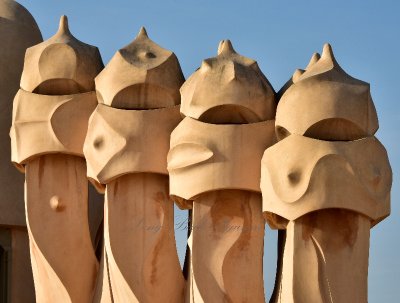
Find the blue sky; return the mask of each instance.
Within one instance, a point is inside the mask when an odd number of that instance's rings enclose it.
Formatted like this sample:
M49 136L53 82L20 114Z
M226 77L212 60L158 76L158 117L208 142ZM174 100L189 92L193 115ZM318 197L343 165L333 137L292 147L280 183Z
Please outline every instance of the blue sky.
M372 95L378 112L380 127L377 136L387 148L391 162L394 176L392 195L392 216L371 230L370 268L369 273L369 303L398 302L399 295L400 263L399 253L400 209L399 205L400 191L398 176L400 169L400 134L400 110L398 93L400 65L400 2L395 0L335 1L277 1L199 0L107 1L103 0L67 1L41 0L37 1L20 0L22 4L33 14L46 40L57 30L59 16L63 14L69 15L71 30L78 39L99 47L105 64L117 50L128 43L135 37L141 25L145 25L150 37L162 46L175 52L179 59L186 78L200 65L201 60L215 55L218 43L221 39L231 39L236 50L242 54L255 59L276 90L280 88L297 68L304 68L314 51L321 51L323 43L328 42L332 44L337 60L350 75L370 83ZM270 295L275 269L275 242L276 234L267 228L265 248L265 272L266 298ZM177 230L178 253L182 256L185 243L185 231ZM177 211L177 220L182 220L185 214Z

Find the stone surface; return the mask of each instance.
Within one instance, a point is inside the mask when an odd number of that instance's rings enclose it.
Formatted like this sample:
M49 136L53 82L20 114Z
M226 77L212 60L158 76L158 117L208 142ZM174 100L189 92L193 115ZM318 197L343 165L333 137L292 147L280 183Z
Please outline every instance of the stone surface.
M13 112L13 124L10 132L12 148L12 152L11 159L16 166L23 171L23 165L34 158L44 154L59 153L75 155L83 157L83 144L85 139L88 126L88 119L96 107L97 101L95 93L91 92L81 94L53 96L36 94L27 92L21 89L17 94L14 101Z
M390 214L390 191L392 180L392 173L386 151L382 144L374 137L369 137L353 141L323 141L296 135L291 135L265 151L262 163L262 171L261 186L265 197L262 211L276 214L288 220L295 220L311 212L323 209L332 208L346 209L367 216L375 225Z
M263 261L265 220L272 229L279 229L277 276L270 303L329 302L367 302L370 229L390 214L390 196L392 173L386 150L374 136L379 126L369 84L348 75L339 65L329 44L324 45L322 54L314 53L305 69L297 69L277 94L254 60L238 54L228 39L220 42L217 56L205 60L186 82L175 54L153 42L143 27L133 42L118 51L105 69L98 48L79 41L69 31L67 18L62 15L58 32L48 40L31 47L42 40L36 24L28 12L14 1L0 0L0 38L6 47L0 47L0 139L9 143L8 132L11 125L11 154L7 143L0 146L3 155L8 157L0 176L3 183L0 200L0 238L2 261L7 263L9 285L7 289L11 302L64 302L101 303L124 302L264 302ZM180 208L189 210L188 248L183 273L178 260L174 231L174 201ZM21 185L23 181L11 167L10 158L17 168L25 174L25 224ZM87 177L104 196L104 219L100 195L90 197ZM34 295L28 255L29 251L35 284ZM21 76L23 54L27 46L24 68ZM11 124L11 97L15 95ZM19 92L17 83L21 75Z
M233 48L229 40L225 40L220 43L217 56L203 61L200 68L188 78L181 89L182 100L181 111L184 115L204 122L217 124L232 123L249 123L275 119L275 98L274 91L268 80L260 70L256 61L238 54Z
M211 191L229 189L237 189L248 191L260 192L260 162L265 149L275 143L274 126L273 120L247 124L229 124L221 125L205 123L186 117L173 132L171 136L171 147L168 156L168 168L171 180L170 185L170 194L177 198L178 202L180 197L186 200L194 200L200 195Z
M24 180L23 176L19 173L15 169L10 161L11 155L11 150L9 134L12 117L12 105L13 99L18 90L24 62L24 56L27 48L42 41L42 37L39 29L35 21L29 12L22 6L16 2L11 0L0 0L0 39L1 43L0 48L0 139L3 144L0 144L0 180L3 185L0 191L0 224L12 226L26 226L25 218L23 186Z
M13 114L12 139L13 159L20 167L25 166L25 198L26 217L29 235L31 258L37 302L90 302L93 297L98 266L91 237L88 219L96 219L88 214L88 182L86 176L86 164L83 158L82 146L86 133L89 116L96 106L94 91L94 78L103 65L97 48L84 44L73 37L68 28L67 17L61 16L59 33L50 39L27 50L24 68L21 79L21 88L15 100Z
M193 203L192 232L188 242L191 250L190 278L188 286L189 297L186 302L265 302L263 284L262 258L264 251L264 221L261 213L261 197L259 193L242 190L214 190L199 196Z
M143 27L133 42L118 51L107 65L104 70L96 79L96 89L98 96L99 102L115 108L126 109L148 109L165 107L169 107L180 104L179 88L184 81L184 78L177 58L173 52L165 49L158 45L149 38L145 29Z
M184 293L183 284L183 277L177 255L174 234L174 217L173 204L168 195L168 175L136 173L122 176L107 185L105 219L105 241L108 254L109 269L111 286L114 302L182 302Z
M280 232L279 263L274 292L270 302L344 302L367 302L368 292L367 283L370 228L390 214L390 192L392 180L392 173L385 148L373 136L378 128L378 120L369 89L369 84L353 78L344 72L335 59L330 45L326 43L321 56L314 54L305 70L298 70L282 89L276 117L276 131L279 142L265 151L263 159L261 186L263 194L263 209L265 217L272 228L283 229L284 233Z
M169 140L171 132L181 120L178 106L148 110L122 110L99 104L96 109L91 118L84 151L85 156L88 160L88 177L96 186L100 190L108 183L122 175L142 172L162 174L168 174L166 164L169 147Z
M10 303L24 303L35 302L35 293L29 251L29 240L27 231L25 227L16 227L11 229L11 254L9 262L11 262L10 285Z
M297 220L288 222L286 233L286 237L283 255L283 271L281 276L279 292L277 298L271 302L356 302L367 302L368 255L371 222L368 218L346 210L336 209L324 209L301 217Z
M201 67L181 87L182 101L181 111L186 117L173 132L171 138L171 147L168 157L168 169L170 173L170 190L176 203L182 208L192 208L191 234L189 238L190 255L186 273L188 276L186 288L185 302L264 302L264 290L262 261L263 251L264 223L259 213L261 206L259 182L262 150L275 142L275 136L272 125L275 114L275 93L255 61L235 53L230 40L223 40L219 45L217 57L204 60ZM236 229L230 233L223 229Z
M97 302L148 302L182 302L184 294L184 279L177 255L174 233L173 203L169 198L168 186L167 157L170 133L181 119L178 107L180 101L179 88L184 80L177 58L172 52L162 48L149 39L143 27L134 41L117 53L96 80L96 89L100 104L91 118L84 149L88 164L88 176L96 185L99 190L105 190L105 215L104 228L106 265L108 279L105 279L105 267L102 271L103 279L98 283L95 295Z
M34 159L26 164L26 206L32 265L35 283L36 302L91 302L98 268L98 262L95 256L90 237L88 218L87 190L88 186L85 175L86 167L84 159L73 156L59 154L57 155L47 155Z
M0 180L2 185L0 191L0 229L10 230L11 242L9 256L10 270L6 278L9 282L7 293L11 303L27 303L34 302L34 290L31 266L30 268L28 237L26 226L24 202L24 178L13 166L10 161L11 151L9 133L12 117L12 101L19 88L20 79L23 67L25 50L29 47L42 41L41 33L32 15L21 5L15 1L9 0L0 0L0 119Z
M58 95L66 95L82 93L94 91L95 86L94 79L104 67L99 51L96 47L92 46L80 41L73 36L69 29L67 16L61 16L58 32L53 36L47 40L26 50L24 69L21 78L21 88L26 91L39 94Z
M376 111L371 97L369 84L349 76L338 64L333 54L331 47L327 43L324 47L321 57L313 56L305 71L297 70L291 79L293 83L285 92L279 101L276 117L277 136L282 139L289 134L297 134L324 140L355 140L367 136L373 136L378 128L378 121Z

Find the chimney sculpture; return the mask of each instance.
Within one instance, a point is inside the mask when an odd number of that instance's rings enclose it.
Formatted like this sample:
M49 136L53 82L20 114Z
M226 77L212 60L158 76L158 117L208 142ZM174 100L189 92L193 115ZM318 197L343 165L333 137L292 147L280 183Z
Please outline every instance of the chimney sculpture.
M285 88L277 109L276 131L279 142L265 151L262 161L262 173L263 211L271 228L286 229L281 270L276 281L276 295L270 302L367 302L367 284L370 229L390 214L390 193L392 174L385 147L373 136L379 127L376 111L371 98L369 85L346 74L336 61L330 45L326 43L321 56L315 53L305 71L298 70Z
M12 0L0 0L0 124L0 180L1 184L0 195L0 303L9 300L14 303L21 302L27 303L34 302L34 286L29 254L29 243L25 217L24 196L24 176L17 171L10 161L11 151L9 132L11 127L12 107L13 99L18 90L23 67L25 51L29 47L43 41L40 31L32 15L20 4Z
M88 183L86 177L86 166L83 157L83 144L87 130L88 120L97 103L94 87L94 79L104 66L98 49L76 39L69 31L67 18L63 16L57 33L48 40L30 48L26 52L24 69L21 80L21 88L14 99L13 116L13 124L10 132L12 143L12 160L19 169L25 173L25 192L26 214L30 244L31 257L37 302L88 302L92 300L98 265L91 242L88 221Z
M181 120L179 109L180 98L179 89L184 79L178 60L173 52L162 48L147 37L146 31L143 27L134 41L118 51L104 70L96 79L96 87L99 103L91 118L84 149L85 156L88 162L88 177L100 191L105 191L105 220L104 229L106 260L108 264L109 279L114 302L175 302L183 302L184 280L177 254L174 233L173 203L169 198L168 186L167 155L169 148L170 133Z
M229 40L220 42L217 57L204 60L201 66L185 83L181 89L182 100L181 113L186 116L173 132L171 136L171 146L168 156L168 168L170 175L170 193L182 209L192 209L192 231L188 241L191 252L189 275L186 293L186 302L264 302L263 274L262 269L264 226L260 188L260 164L263 151L274 143L275 92L255 61L240 55L235 52Z

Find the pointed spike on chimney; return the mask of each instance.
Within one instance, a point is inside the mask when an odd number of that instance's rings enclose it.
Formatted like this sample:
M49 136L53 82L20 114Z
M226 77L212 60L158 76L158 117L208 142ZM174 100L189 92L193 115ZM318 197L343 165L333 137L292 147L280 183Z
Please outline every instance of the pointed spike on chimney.
M220 42L218 49L218 55L223 54L236 53L232 45L231 41L227 39Z
M142 26L139 31L138 36L137 34L137 38L144 37L144 38L148 38L148 35L146 30L144 26Z
M61 33L70 33L68 21L68 17L66 15L62 15L60 19L59 25L59 29L58 32Z
M314 53L311 58L306 68L306 70L307 70L318 61L321 57L319 53Z
M200 68L203 69L210 69L211 67L210 63L206 60L203 60Z
M335 59L331 45L329 43L325 43L323 47L323 49L322 53L321 58L325 59L329 59L333 62L337 61Z
M296 69L296 70L293 75L292 78L293 83L296 83L305 71L301 69Z
M220 54L221 52L224 41L225 40L221 40L219 43L217 51L217 54Z

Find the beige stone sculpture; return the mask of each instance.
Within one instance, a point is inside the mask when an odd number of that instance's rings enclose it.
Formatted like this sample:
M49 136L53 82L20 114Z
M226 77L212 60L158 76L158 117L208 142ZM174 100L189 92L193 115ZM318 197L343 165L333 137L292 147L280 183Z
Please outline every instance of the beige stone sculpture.
M169 148L170 133L181 120L179 109L180 98L179 89L184 79L178 60L172 52L162 48L147 37L146 31L143 27L134 41L118 51L105 68L96 78L96 90L100 103L91 117L87 136L84 147L84 153L88 163L88 177L100 191L105 191L105 217L104 226L106 269L109 276L110 289L107 288L108 279L104 279L103 287L98 287L96 295L101 302L143 302L183 302L184 280L177 254L174 235L174 226L173 203L169 198L168 186L167 155Z
M228 39L220 43L217 57L204 60L201 66L185 83L181 88L182 102L181 111L186 117L171 134L171 148L168 155L168 169L170 173L170 188L171 194L181 208L192 209L191 234L189 238L190 256L189 274L185 302L264 302L264 287L262 270L264 223L261 212L260 173L260 164L263 150L275 142L274 128L275 104L275 92L254 61L236 53Z
M97 104L94 89L94 77L104 68L98 49L83 43L73 37L68 28L67 17L61 17L59 30L51 39L27 49L24 68L21 79L21 88L14 100L13 123L11 131L12 159L19 169L25 171L25 194L26 214L30 243L30 250L37 302L91 302L94 292L98 264L91 241L88 219L88 183L86 177L86 164L83 158L83 144L87 129L89 116Z
M263 194L263 210L270 227L286 230L281 259L282 264L278 274L272 302L367 302L367 284L370 229L390 214L390 194L392 174L386 151L380 142L373 136L378 128L377 116L370 94L369 85L346 74L334 58L331 47L328 43L324 48L321 56L315 54L305 71L297 71L285 87L277 109L276 130L279 142L265 151L262 162L261 186Z
M374 136L379 126L369 84L349 76L337 63L330 45L326 44L321 55L315 52L305 70L298 69L279 92L275 92L255 61L237 53L228 39L220 42L217 57L206 59L186 82L176 55L151 41L143 27L133 42L118 51L104 69L99 49L76 39L69 30L67 17L62 16L57 34L44 42L33 18L23 7L11 0L0 0L0 139L11 144L0 144L0 179L3 185L0 192L0 301L21 302L99 303L128 302L154 303L225 302L264 302L263 264L265 220L272 229L279 229L277 274L271 303L368 302L367 287L370 229L389 215L392 173L386 149ZM183 274L177 256L174 231L174 201L180 208L189 210L188 250ZM25 177L25 205L22 201L23 176L13 168L11 162ZM90 193L88 179L104 197ZM11 96L14 100L11 114Z
M27 303L34 302L34 287L29 255L29 242L25 218L24 197L23 190L24 178L13 166L10 161L11 155L9 132L11 126L12 106L13 99L19 88L19 84L23 67L25 50L29 47L42 41L41 33L34 19L26 9L15 1L7 0L0 0L0 133L0 179L1 183L0 196L0 252L0 261L2 265L0 271L0 276L6 279L0 285L0 301L4 298L8 298L13 303Z

